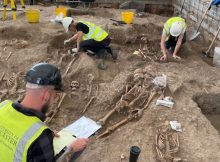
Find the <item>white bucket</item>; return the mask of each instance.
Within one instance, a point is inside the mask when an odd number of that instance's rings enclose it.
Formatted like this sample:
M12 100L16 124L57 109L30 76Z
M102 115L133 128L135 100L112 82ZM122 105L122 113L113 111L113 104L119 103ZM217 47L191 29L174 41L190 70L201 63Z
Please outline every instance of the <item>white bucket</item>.
M216 67L220 68L220 47L215 47L214 52L213 63Z

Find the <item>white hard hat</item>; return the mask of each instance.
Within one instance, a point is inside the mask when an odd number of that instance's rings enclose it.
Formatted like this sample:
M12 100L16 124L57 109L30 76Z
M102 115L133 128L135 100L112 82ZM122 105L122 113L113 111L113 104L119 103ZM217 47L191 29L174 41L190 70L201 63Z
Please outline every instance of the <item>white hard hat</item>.
M171 27L170 30L170 34L175 37L179 36L181 33L183 29L182 24L181 22L174 22Z
M64 28L66 32L68 32L70 24L73 22L73 18L71 17L65 17L62 22Z

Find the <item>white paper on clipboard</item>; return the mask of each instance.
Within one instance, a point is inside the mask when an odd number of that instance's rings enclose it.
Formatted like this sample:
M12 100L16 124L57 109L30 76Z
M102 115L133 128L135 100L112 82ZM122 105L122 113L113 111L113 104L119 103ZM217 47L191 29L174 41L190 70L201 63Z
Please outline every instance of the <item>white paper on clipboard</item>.
M73 134L78 138L87 138L91 136L93 134L102 127L99 125L94 121L89 118L88 118L84 116L82 116L82 117L73 123L69 125L65 128L63 129L65 130L72 133Z

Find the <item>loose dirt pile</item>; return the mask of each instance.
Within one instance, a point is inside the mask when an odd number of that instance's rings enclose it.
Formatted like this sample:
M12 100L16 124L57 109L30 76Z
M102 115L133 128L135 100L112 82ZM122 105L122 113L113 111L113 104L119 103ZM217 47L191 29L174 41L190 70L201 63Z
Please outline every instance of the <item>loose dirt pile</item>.
M202 113L200 108L204 108L203 112L219 112L219 104L213 104L218 102L219 95L208 95L211 94L219 94L220 88L220 70L210 66L203 61L200 56L202 50L206 45L202 44L202 40L192 43L187 43L181 52L180 56L184 59L178 62L170 58L167 63L160 63L157 59L161 56L160 47L160 38L164 22L168 18L155 15L147 14L141 18L135 18L133 25L117 26L113 26L110 18L112 18L120 20L120 10L104 9L94 9L95 15L73 16L77 20L87 20L95 23L108 30L112 39L112 45L117 51L119 56L115 64L109 56L107 60L108 69L104 71L97 68L98 63L101 61L84 53L75 56L67 54L68 47L63 47L63 40L70 36L64 33L61 24L54 24L49 20L54 17L54 11L55 7L42 7L38 6L41 10L41 20L39 24L28 24L25 19L21 14L16 23L9 20L5 22L0 22L0 97L1 100L9 99L16 100L22 99L24 92L24 86L23 77L25 73L30 67L39 62L48 62L57 65L61 70L64 77L64 86L66 95L58 94L56 102L51 111L48 115L53 117L49 124L53 130L59 130L81 117L83 115L87 116L97 121L103 117L117 105L124 94L128 93L136 83L134 77L138 70L142 71L139 76L138 80L142 81L146 79L146 84L137 85L135 92L122 101L125 105L134 101L131 110L136 110L142 108L146 105L152 91L152 81L154 77L163 74L167 75L167 85L164 95L173 97L175 102L175 106L171 109L154 105L159 95L153 98L148 107L138 119L127 122L108 135L96 140L94 138L102 133L110 126L116 124L128 116L130 111L116 113L109 117L102 129L92 140L90 144L78 160L84 162L99 162L120 161L121 154L125 154L128 159L130 146L136 145L141 148L141 153L139 159L140 162L152 162L157 161L157 156L155 144L155 138L159 128L170 121L176 120L182 124L183 132L177 133L180 147L174 157L179 157L186 162L215 162L220 161L220 139L217 131ZM146 53L145 59L132 53L140 48L141 43ZM134 100L138 95L140 100ZM63 97L63 102L59 104ZM146 91L142 90L146 87Z

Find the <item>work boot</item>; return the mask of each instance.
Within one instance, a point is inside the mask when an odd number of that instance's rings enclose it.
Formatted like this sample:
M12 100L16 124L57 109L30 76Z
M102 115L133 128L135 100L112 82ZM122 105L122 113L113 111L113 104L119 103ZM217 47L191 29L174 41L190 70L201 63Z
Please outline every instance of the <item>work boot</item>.
M116 50L113 50L109 45L107 48L106 46L106 51L111 54L113 60L116 61L118 56L117 57L117 53L114 51Z
M107 54L108 54L106 50L105 49L101 49L96 52L96 56L99 60L100 59L106 58Z

